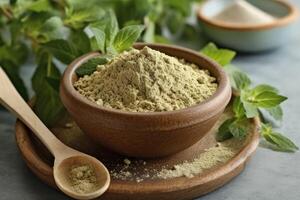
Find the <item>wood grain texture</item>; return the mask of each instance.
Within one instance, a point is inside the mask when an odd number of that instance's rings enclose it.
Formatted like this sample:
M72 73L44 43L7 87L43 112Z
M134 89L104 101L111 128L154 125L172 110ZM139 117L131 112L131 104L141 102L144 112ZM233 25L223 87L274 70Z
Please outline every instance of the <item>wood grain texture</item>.
M205 101L193 106L183 109L165 112L129 112L102 107L89 100L77 92L73 85L78 78L75 72L78 67L83 63L92 58L101 55L95 52L84 55L76 60L65 70L61 84L60 91L60 96L63 103L74 120L83 131L97 143L123 155L138 157L157 157L170 155L181 151L189 147L202 139L213 126L223 112L231 97L231 88L229 79L222 67L212 60L194 51L184 48L169 45L137 43L134 48L141 49L146 46L164 53L168 55L180 58L197 65L202 69L206 69L217 79L218 87L217 91L209 98Z
M238 175L246 166L247 162L258 146L259 140L258 128L259 122L256 120L253 121L254 128L250 135L246 144L230 161L217 167L206 171L190 179L183 177L164 180L160 179L150 180L146 180L139 183L128 180L124 181L112 178L111 184L107 192L99 199L104 200L122 200L126 199L131 200L135 199L140 200L153 200L157 199L164 200L175 200L192 199L210 192L220 187ZM25 161L31 170L44 182L52 187L55 187L52 169L52 159L48 152L45 151L44 147L40 145L39 141L32 137L30 131L19 120L16 124L16 140L21 153ZM168 157L156 159L147 160L147 166L149 162L150 167L157 167L161 165L177 163L186 160L190 160L207 148L215 144L214 135L215 131L212 131L196 144L180 153ZM72 146L87 152L103 161L110 171L109 164L117 161L121 156L117 155L102 148L92 142L88 141L80 146L76 146L69 141ZM59 135L62 129L58 126L51 130L62 140L63 135ZM78 136L78 140L82 141L86 140L86 138Z

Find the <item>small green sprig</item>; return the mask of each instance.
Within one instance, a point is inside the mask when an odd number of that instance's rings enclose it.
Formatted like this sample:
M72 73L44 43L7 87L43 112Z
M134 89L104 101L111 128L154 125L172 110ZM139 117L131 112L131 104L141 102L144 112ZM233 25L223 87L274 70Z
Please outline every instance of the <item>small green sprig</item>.
M269 113L274 120L282 120L283 112L281 107L281 103L288 99L287 97L280 95L277 89L269 85L263 84L252 87L250 78L244 73L237 68L230 64L235 55L235 52L224 49L220 49L211 43L204 47L200 52L213 59L224 67L230 78L233 89L235 94L232 98L233 103L232 104L233 117L225 121L220 127L216 137L218 141L223 141L232 137L241 139L246 136L251 126L250 119L257 117L262 118L261 113L264 111ZM272 147L276 147L276 150L286 152L293 152L299 149L293 142L283 135L274 131L272 125L261 123L261 127L260 131L261 135Z
M101 56L91 59L85 63L76 70L77 75L81 76L88 75L92 74L96 69L97 65L102 65L110 61L113 57L122 52L131 48L133 44L137 41L141 34L144 29L144 25L130 25L126 26L120 30L118 23L113 11L109 11L105 17L101 20L99 20L95 23L90 25L88 28L93 34L91 39L93 50L97 50L101 52Z
M280 133L274 131L271 125L262 123L261 129L261 133L262 135L265 139L267 141L270 143L272 149L280 151L289 152L294 152L299 149L292 141Z
M94 58L88 60L88 61L84 63L76 70L76 74L80 77L85 75L89 75L96 71L98 65L103 65L110 61L111 58L103 56L99 56Z

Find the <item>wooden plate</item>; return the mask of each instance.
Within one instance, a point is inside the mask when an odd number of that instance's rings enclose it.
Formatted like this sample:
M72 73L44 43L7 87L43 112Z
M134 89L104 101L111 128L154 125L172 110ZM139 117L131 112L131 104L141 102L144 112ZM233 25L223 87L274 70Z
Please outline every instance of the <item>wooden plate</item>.
M258 128L259 124L258 120L253 120L253 127L246 141L238 150L236 154L228 162L219 164L211 169L205 170L192 178L181 177L169 179L163 179L153 178L153 172L161 170L163 166L168 168L185 161L190 161L197 157L206 149L216 145L214 134L222 121L227 117L223 114L222 118L208 135L196 144L189 148L175 155L168 157L157 159L145 160L129 158L132 161L128 168L124 163L124 157L115 154L98 146L88 139L72 121L71 119L67 117L55 126L52 130L57 137L66 144L72 147L97 157L105 164L112 173L123 174L125 168L130 171L130 176L124 175L117 177L112 177L112 181L109 189L100 199L108 200L131 199L152 200L156 199L165 200L169 199L176 200L191 199L201 196L218 188L228 182L240 173L244 168L247 162L258 146L259 140ZM16 126L16 136L17 144L26 163L33 173L37 176L44 182L52 187L56 187L55 184L52 171L53 159L51 155L45 148L32 134L22 122L17 121ZM147 171L147 176L145 176L145 171Z

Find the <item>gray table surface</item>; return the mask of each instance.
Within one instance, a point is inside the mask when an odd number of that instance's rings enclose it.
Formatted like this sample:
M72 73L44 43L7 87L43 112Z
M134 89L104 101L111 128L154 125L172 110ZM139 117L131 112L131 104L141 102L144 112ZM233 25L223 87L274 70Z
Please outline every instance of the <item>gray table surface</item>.
M292 200L296 200L300 199L300 153L290 154L274 152L270 150L260 147L244 171L235 179L221 188L198 199L205 200L280 200L285 199ZM240 67L248 73L255 83L267 83L277 87L281 90L283 94L290 98L283 106L285 113L283 123L279 130L287 135L300 145L300 43L300 23L298 23L297 32L293 41L282 48L278 50L258 55L240 55L233 63ZM41 199L48 200L62 200L68 198L57 191L47 186L34 176L24 163L17 148L14 135L14 128L15 118L7 112L0 110L0 200L14 200L18 199L27 200ZM25 74L27 84L29 85L29 78L32 73L32 68L26 67L21 74ZM295 3L299 3L298 0L294 0ZM277 38L283 40L286 38Z

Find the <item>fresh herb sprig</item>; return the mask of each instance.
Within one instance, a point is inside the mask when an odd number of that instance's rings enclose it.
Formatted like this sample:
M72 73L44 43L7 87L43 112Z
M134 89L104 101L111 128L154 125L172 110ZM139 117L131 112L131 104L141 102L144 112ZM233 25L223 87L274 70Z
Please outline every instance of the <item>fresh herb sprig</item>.
M110 61L113 57L122 52L131 48L133 44L137 41L141 34L144 29L144 25L130 25L126 26L120 30L119 29L118 22L113 12L109 11L106 16L102 19L94 23L86 28L91 31L93 35L90 40L94 43L93 49L101 51L101 56L91 59L85 63L79 68L76 71L77 75L82 76L89 75L96 70L97 65L102 65Z
M4 69L24 99L29 100L28 92L20 75L20 66L24 64L30 55L35 58L36 68L32 80L32 87L35 93L35 105L34 110L44 123L51 125L62 116L64 112L64 108L59 98L59 85L61 74L57 62L58 61L63 64L69 64L78 57L86 53L93 51L100 51L104 56L100 59L94 59L94 63L102 64L114 55L130 48L139 37L145 26L134 24L135 25L126 26L120 30L115 14L109 7L113 8L113 1L100 3L95 1L67 0L18 0L14 1L0 1L0 64ZM91 73L92 69L78 71L82 75ZM107 9L104 10L105 5Z
M283 112L281 107L281 103L288 99L287 97L280 95L277 89L269 85L263 84L252 87L250 78L244 73L232 65L230 64L235 55L235 52L224 49L220 49L211 43L204 47L200 52L213 59L223 66L230 78L232 86L235 94L232 98L232 105L233 117L225 121L220 127L216 137L218 141L223 141L232 137L241 139L245 137L251 127L250 120L255 117L262 118L261 114L263 111L268 112L273 119L281 121L283 116ZM274 147L277 151L292 152L298 150L298 147L290 140L285 136L274 131L272 125L261 123L260 133L262 137Z
M185 19L190 15L192 4L195 0L189 0L185 1L177 0L120 0L116 1L112 0L108 1L91 0L87 1L77 0L2 0L0 3L0 64L4 69L24 99L28 100L29 96L20 73L20 68L28 59L29 55L36 63L36 68L35 73L32 79L32 84L36 98L35 110L38 116L48 125L54 124L55 119L59 119L60 115L63 111L63 107L58 97L58 91L54 86L59 85L60 71L64 69L57 67L62 65L57 63L57 60L64 64L68 64L76 58L86 53L97 50L101 51L104 54L116 54L130 47L132 42L136 40L143 28L138 24L144 24L145 30L140 38L141 41L167 43L171 42L165 36L167 35L182 35L187 28L178 28L187 26ZM116 14L120 27L127 27L120 30L115 16ZM89 72L81 71L82 75Z

